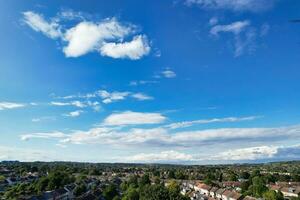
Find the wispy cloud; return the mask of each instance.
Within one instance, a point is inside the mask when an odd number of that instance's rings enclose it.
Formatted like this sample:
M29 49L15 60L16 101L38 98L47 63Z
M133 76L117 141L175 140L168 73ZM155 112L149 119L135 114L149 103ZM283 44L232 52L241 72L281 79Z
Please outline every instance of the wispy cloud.
M48 37L53 39L57 39L58 38L63 37L63 35L61 31L61 26L54 20L47 21L45 20L43 15L30 11L28 11L23 13L24 16L23 21L34 30L42 33Z
M32 120L30 121L35 122L50 121L52 121L56 120L56 117L54 116L42 116L44 117L40 117L32 118Z
M85 111L79 110L75 110L77 111L73 111L66 114L63 114L63 116L70 117L78 117Z
M35 138L46 139L57 139L66 137L67 135L61 132L51 132L49 133L38 133L28 134L24 134L20 136L21 140L27 140Z
M24 107L27 105L21 103L7 102L0 102L0 110L13 109Z
M257 29L251 26L251 22L249 20L245 20L243 21L239 21L233 22L229 24L224 25L216 24L211 27L210 32L211 35L217 37L222 33L229 33L233 34L234 38L233 44L234 48L234 53L235 57L241 56L243 54L247 51L248 53L252 53L255 49L256 45L257 33ZM261 34L262 37L266 35L267 34L267 30L263 30L265 34Z
M103 120L102 126L85 131L74 131L71 133L59 134L59 136L65 137L63 142L93 144L108 144L118 146L126 146L137 147L141 145L145 147L157 148L166 147L182 147L191 149L199 146L225 144L240 144L244 143L248 145L259 142L266 143L265 141L274 142L279 141L283 142L288 140L300 138L300 126L293 126L269 128L224 128L212 129L181 131L171 132L170 129L159 126L155 128L140 128L122 129L122 126L131 125L159 124L165 121L166 117L158 113L138 113L130 111L112 114ZM38 138L47 138L54 135L53 133L45 134L34 134L27 134L30 136L38 136Z
M132 81L128 84L131 86L143 85L148 84L154 84L159 83L159 81L153 80L140 80L136 81Z
M140 112L124 111L126 112L116 113L112 114L106 118L105 117L104 124L107 125L129 125L148 124L155 124L164 122L166 119L167 118L159 113L144 113Z
M87 106L86 104L80 101L63 102L52 101L50 104L54 106L73 106L81 108L83 108Z
M145 94L141 93L135 93L131 95L133 96L132 97L138 100L142 101L146 100L150 100L154 99L154 98Z
M129 97L133 98L140 101L149 100L155 99L154 98L144 93L138 92L137 93L126 91L112 91L112 92L105 90L98 90L96 91L91 93L80 95L82 94L74 95L70 95L62 97L57 97L55 98L64 99L74 99L78 98L83 99L101 98L102 99L102 103L107 104L125 100ZM50 102L54 105L61 106L67 106L71 105L75 106L80 107L79 105L84 106L82 107L91 106L95 106L96 102L92 102L88 100L87 101L87 102L76 101L66 102Z
M96 22L87 20L79 17L72 12L66 12L59 14L48 21L41 14L31 11L23 12L23 21L34 30L43 34L52 39L59 39L62 41L62 45L67 44L63 47L63 51L66 57L79 57L91 52L99 52L99 54L113 58L126 58L136 60L141 58L150 52L151 48L146 35L135 35L137 29L135 25L121 23L115 18L109 18ZM74 19L74 17L81 21L69 29L65 29L65 26L61 24L60 18L67 19ZM125 41L128 37L133 35L133 39L130 41ZM124 41L126 42L119 42Z
M230 24L226 25L216 25L211 28L210 33L214 35L218 35L221 32L230 32L236 35L237 35L243 31L244 31L246 27L250 25L250 22L247 20L243 21L240 21L234 22Z
M188 127L199 124L219 123L222 122L234 122L249 121L257 119L261 117L262 116L251 116L247 117L232 117L220 118L206 119L198 120L188 121L180 122L169 124L165 126L166 128L175 129Z
M242 11L249 11L254 12L263 11L271 8L274 4L275 0L185 0L186 4L190 6L195 5L205 9L215 9L213 10L222 9L241 12Z
M193 161L195 160L192 155L184 153L179 152L177 151L172 150L168 151L164 151L157 153L142 153L131 156L126 157L124 161L131 162L150 163L162 163L167 162L165 163L184 162L188 162Z

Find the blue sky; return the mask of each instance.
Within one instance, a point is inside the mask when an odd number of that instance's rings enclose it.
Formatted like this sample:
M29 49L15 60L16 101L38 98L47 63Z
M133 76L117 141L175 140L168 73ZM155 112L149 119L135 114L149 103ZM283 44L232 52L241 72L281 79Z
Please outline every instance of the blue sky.
M300 2L296 0L171 0L157 2L149 1L88 1L29 1L23 2L13 0L0 2L1 43L0 48L1 71L0 76L0 160L50 161L57 160L98 162L147 162L197 164L274 161L281 160L298 160L300 153L300 78L299 62L300 38L300 24L289 22L293 19L299 19Z

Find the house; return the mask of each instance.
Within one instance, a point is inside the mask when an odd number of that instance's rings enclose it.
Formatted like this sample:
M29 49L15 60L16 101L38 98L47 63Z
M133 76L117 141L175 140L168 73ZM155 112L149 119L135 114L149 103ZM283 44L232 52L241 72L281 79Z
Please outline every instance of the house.
M68 197L69 199L73 199L74 197L74 193L73 192L76 186L77 185L73 183L68 185L67 184L64 188L67 192L68 193Z
M282 186L276 185L269 185L269 189L272 190L276 191L277 192L281 190Z
M196 185L197 190L195 190L200 192L200 194L204 195L209 196L209 192L212 187L203 183L200 183Z
M229 199L230 200L240 200L242 198L242 194L238 193L239 192L232 191L230 196Z
M30 199L33 200L69 200L68 193L68 191L66 189L62 188L60 189L58 189L53 191L49 191L45 192L40 196L35 197L35 196Z
M221 200L222 199L222 195L225 190L226 189L220 189L222 188L218 189L215 193L216 195L216 199Z
M242 200L257 200L255 197L247 196Z
M76 200L93 200L100 199L96 197L96 196L89 192L88 192L84 194L79 197L76 198Z
M222 200L230 200L230 197L232 193L233 192L229 190L225 190L222 195Z
M282 187L280 190L286 199L287 198L294 197L298 197L298 195L300 192L300 187Z
M217 197L216 196L216 191L219 189L216 187L212 187L209 192L209 196L213 198Z

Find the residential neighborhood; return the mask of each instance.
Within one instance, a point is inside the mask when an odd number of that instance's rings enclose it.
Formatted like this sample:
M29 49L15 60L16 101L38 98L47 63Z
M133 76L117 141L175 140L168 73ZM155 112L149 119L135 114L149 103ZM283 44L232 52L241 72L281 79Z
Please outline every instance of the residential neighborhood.
M167 165L125 164L104 164L82 163L45 163L41 162L33 163L25 163L15 161L0 163L0 199L40 200L97 200L111 200L115 199L130 200L146 199L154 200L158 199L203 200L299 200L300 189L299 162L281 163L275 163L256 165L221 165L201 166ZM282 174L276 173L260 173L266 168L278 168L287 172Z

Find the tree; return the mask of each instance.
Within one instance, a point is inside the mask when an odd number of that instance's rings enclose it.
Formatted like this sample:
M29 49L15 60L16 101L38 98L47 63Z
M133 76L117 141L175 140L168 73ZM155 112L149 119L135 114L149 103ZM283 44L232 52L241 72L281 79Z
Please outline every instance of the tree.
M240 176L241 178L245 179L249 179L250 175L248 172L244 171L243 171Z
M142 187L148 184L151 184L151 182L148 174L146 174L142 176L139 180L139 187Z
M6 178L2 175L0 175L0 182L4 181L5 179Z
M140 200L167 200L169 199L169 195L168 191L163 185L159 184L160 185L147 185L142 188L140 194Z
M268 190L270 191L265 192L263 196L265 200L284 200L283 194L281 192L277 192L273 190Z
M251 192L253 196L258 197L262 197L263 193L267 191L268 189L265 185L264 181L263 181L262 177L257 177L259 176L252 178L252 184L249 188L249 189Z
M81 183L75 187L74 190L74 194L75 196L79 196L83 194L87 191L87 189L85 185L86 184Z
M248 181L245 181L241 183L241 187L242 193L245 193L248 189L250 185Z
M117 189L115 185L113 184L111 184L106 187L105 188L103 192L103 195L106 200L111 200L116 196L118 195Z
M168 174L168 178L171 179L175 179L175 174L174 170L170 170Z
M139 194L136 188L130 187L126 192L124 198L123 196L122 200L139 200Z

